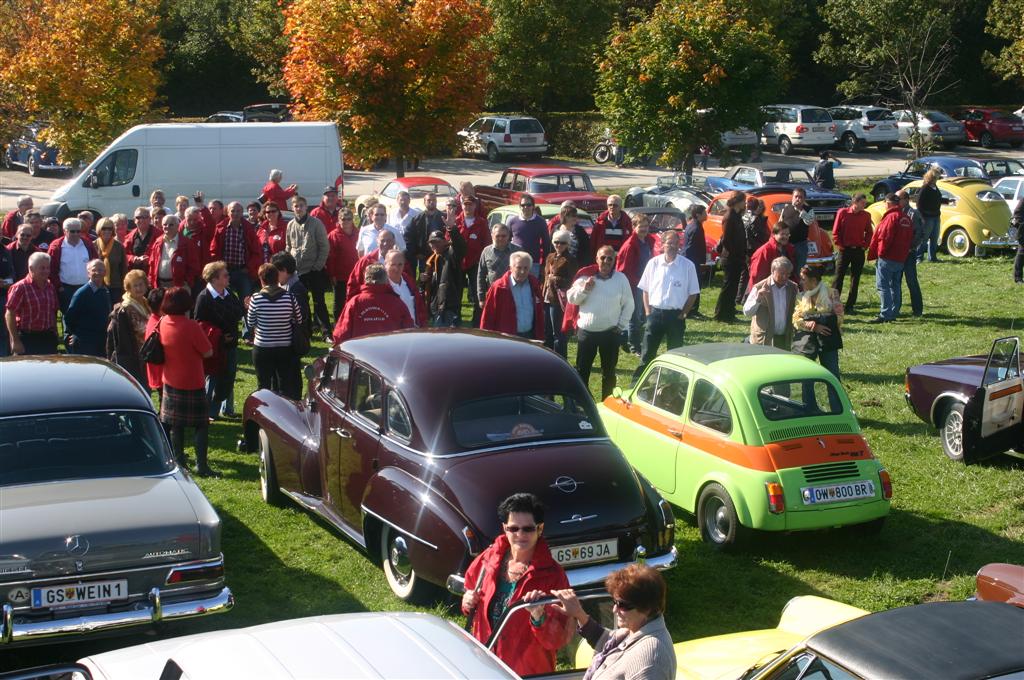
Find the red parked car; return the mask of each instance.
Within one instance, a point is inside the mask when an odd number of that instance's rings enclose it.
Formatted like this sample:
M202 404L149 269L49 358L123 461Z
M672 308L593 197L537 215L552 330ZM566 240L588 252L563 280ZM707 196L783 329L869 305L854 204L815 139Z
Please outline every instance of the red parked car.
M500 181L494 185L476 185L475 190L477 195L481 200L486 213L498 207L510 204L517 204L521 196L528 194L533 197L536 203L559 204L566 200L573 200L578 208L597 216L606 209L607 196L595 193L594 187L588 175L580 170L562 166L533 165L507 168L503 173Z
M998 143L1007 143L1013 148L1020 148L1024 142L1024 120L1014 114L990 108L969 108L955 114L954 118L964 124L968 141L979 142L984 148L989 148Z
M246 399L243 448L259 452L261 491L266 502L279 505L287 498L320 517L378 561L393 592L402 599L418 599L434 585L459 584L472 558L486 548L502 530L495 507L513 492L532 492L547 505L544 535L573 586L603 582L608 574L643 556L651 567L666 569L676 564L672 507L629 464L605 431L592 397L574 369L558 355L534 343L480 331L433 330L373 335L341 343L307 368L308 393L303 401L293 401L269 390L259 390Z

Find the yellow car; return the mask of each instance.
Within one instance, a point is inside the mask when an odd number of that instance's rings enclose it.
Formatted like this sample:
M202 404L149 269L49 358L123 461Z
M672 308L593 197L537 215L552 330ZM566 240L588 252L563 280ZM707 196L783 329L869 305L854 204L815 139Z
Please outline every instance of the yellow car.
M951 256L961 258L975 254L981 257L986 249L1017 248L1016 234L1010 234L1010 210L1000 194L994 190L988 180L972 177L955 177L936 181L942 196L939 241ZM876 227L885 212L886 204L882 201L873 204L866 209L872 214L873 223ZM922 183L919 179L902 187L910 194L911 205L915 205Z
M817 596L799 596L791 599L783 609L777 628L721 635L674 644L677 661L677 679L684 680L739 678L746 671L769 662L818 632L868 614L865 610ZM588 668L593 650L583 640L577 651L575 668Z

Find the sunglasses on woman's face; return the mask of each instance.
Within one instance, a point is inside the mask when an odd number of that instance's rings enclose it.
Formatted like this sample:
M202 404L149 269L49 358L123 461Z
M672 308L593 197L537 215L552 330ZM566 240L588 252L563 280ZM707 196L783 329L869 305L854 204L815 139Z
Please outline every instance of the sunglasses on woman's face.
M537 525L529 525L520 527L515 525L507 525L504 527L506 532L515 534L521 532L527 534L534 533L537 529Z
M626 601L621 600L617 599L613 599L612 602L613 607L617 607L621 611L630 611L636 609L635 605Z

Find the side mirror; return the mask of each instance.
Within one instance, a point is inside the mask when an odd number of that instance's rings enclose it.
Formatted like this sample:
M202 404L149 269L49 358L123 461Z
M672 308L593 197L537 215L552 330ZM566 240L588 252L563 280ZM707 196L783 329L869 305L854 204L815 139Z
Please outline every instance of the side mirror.
M613 389L612 395L614 398L621 399L623 398L623 393L621 388L617 386Z
M99 184L98 178L95 173L91 173L87 179L87 183L89 187L94 189L98 188Z
M460 597L465 594L466 590L465 581L464 577L456 574L450 574L446 583L446 587L449 592Z

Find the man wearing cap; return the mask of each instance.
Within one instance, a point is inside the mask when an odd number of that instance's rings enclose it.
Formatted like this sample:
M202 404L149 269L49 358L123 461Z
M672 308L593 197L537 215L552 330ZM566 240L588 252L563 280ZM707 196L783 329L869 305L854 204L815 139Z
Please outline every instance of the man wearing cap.
M323 189L321 203L308 213L319 221L324 225L327 235L339 227L339 212L340 208L337 188L333 186L327 186Z
M48 251L49 245L62 235L62 231L59 220L55 217L48 217L43 219L40 231L33 239L33 244L37 246L40 250L44 252Z
M26 214L28 211L33 209L34 204L31 196L23 195L18 198L16 209L11 211L6 214L0 227L0 241L5 243L14 239L16 235L18 227L25 222Z
M50 278L57 292L62 314L66 313L75 292L89 281L86 266L89 261L98 258L92 243L82 235L83 227L79 218L67 218L64 222L64 235L50 244L48 251L51 260L50 267Z
M461 265L466 249L465 241L457 228L449 225L446 229L447 235L438 229L430 233L428 243L431 251L420 279L429 311L431 325L437 327L457 327L461 321L461 308L463 280Z

